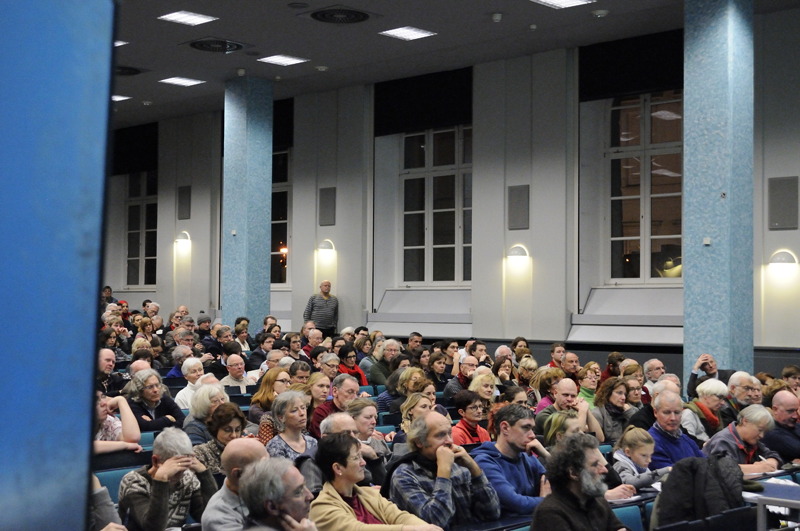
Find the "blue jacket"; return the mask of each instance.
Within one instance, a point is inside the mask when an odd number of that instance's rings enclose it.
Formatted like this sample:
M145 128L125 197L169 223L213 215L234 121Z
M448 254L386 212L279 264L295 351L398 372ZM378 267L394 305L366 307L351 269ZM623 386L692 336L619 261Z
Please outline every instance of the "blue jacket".
M655 442L655 449L649 466L650 470L657 470L661 468L673 466L678 461L687 457L698 457L705 458L705 456L699 449L696 443L683 432L678 439L660 429L657 423L648 430Z
M539 495L541 478L545 473L545 468L535 457L523 454L514 460L502 454L497 450L494 442L485 442L470 453L496 491L499 498L503 517L514 515L531 515L533 511L543 500Z

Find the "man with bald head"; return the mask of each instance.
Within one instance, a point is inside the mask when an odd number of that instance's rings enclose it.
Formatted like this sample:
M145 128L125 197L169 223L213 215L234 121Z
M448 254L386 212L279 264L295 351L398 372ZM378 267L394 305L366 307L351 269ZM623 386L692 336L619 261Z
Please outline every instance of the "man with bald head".
M762 442L771 450L777 452L784 461L800 464L800 424L797 423L800 419L800 401L795 394L787 390L781 390L774 394L772 401L771 413L775 422L775 428L765 433Z
M238 386L243 394L246 393L246 387L249 385L254 385L257 383L245 373L245 363L243 357L237 354L231 354L226 361L226 366L229 374L220 380L220 382L223 386Z
M457 393L462 390L468 389L471 381L475 372L478 367L478 359L471 355L467 355L461 362L459 366L459 373L456 377L449 380L444 388L443 395L445 399L451 399Z
M645 404L630 418L625 427L633 426L648 430L652 427L656 420L655 414L653 406L653 402L658 394L666 390L676 394L680 396L680 389L678 385L669 378L665 378L654 385L652 389L651 399L651 403Z
M104 348L99 350L98 357L98 368L96 380L96 389L109 397L118 396L128 381L122 374L114 372L116 360L115 352L110 349Z
M655 449L649 466L650 470L657 470L664 467L671 467L678 461L687 457L705 457L696 444L688 435L684 434L681 428L681 418L683 407L681 396L672 391L664 390L653 400L656 422L648 431L655 441Z
M582 431L594 433L600 442L604 442L604 437L602 429L598 421L593 415L589 414L589 405L583 398L578 396L578 390L576 384L568 378L564 378L556 385L555 400L554 404L546 407L536 415L534 432L538 435L543 435L545 422L555 411L564 411L570 409L578 413L578 419Z
M245 465L269 458L265 446L255 439L247 438L240 438L233 440L226 445L221 457L221 462L226 478L223 485L209 501L202 516L202 530L207 531L237 531L242 529L249 513L248 509L239 496L239 480Z

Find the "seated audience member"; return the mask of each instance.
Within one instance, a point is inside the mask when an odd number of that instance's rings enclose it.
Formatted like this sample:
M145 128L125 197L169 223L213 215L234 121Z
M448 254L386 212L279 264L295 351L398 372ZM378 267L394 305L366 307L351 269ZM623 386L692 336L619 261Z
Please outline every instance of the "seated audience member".
M399 369L392 373L386 380L385 385L386 389L376 397L376 403L379 413L389 412L392 403L397 399L402 397L398 389L399 382L400 378L406 369Z
M434 382L437 392L443 392L448 381L454 377L446 369L446 355L440 352L431 355L428 364L428 368L426 371L427 378Z
M188 382L187 386L176 394L175 401L179 408L186 409L190 408L192 398L198 386L198 380L204 373L204 369L202 363L198 358L190 357L183 362L181 366L181 372Z
M425 379L424 372L421 368L415 367L408 367L404 369L398 369L394 374L400 372L396 388L398 396L395 397L389 405L388 410L391 414L399 412L402 405L410 393L410 387L419 381Z
M262 378L259 389L253 394L248 415L248 421L256 423L260 423L264 415L270 412L273 402L278 395L286 390L291 384L291 379L289 372L279 367L268 370ZM269 438L262 443L268 442Z
M757 404L758 405L762 405L763 398L762 385L759 379L754 376L751 376L751 380L754 390L751 396L751 405Z
M495 377L487 367L481 365L473 374L472 380L468 389L478 394L484 406L484 414L483 418L485 418L489 411L494 400L494 396L499 393L495 386Z
M580 422L578 419L578 411L571 409L553 412L544 424L543 438L544 436L544 445L549 454L557 444L561 442L564 438L575 433L584 433Z
M716 362L713 356L709 354L701 354L696 361L694 365L687 384L687 394L690 399L697 397L696 388L699 384L709 379L718 379L724 383L728 384L731 376L736 372L732 370L718 369ZM699 376L701 370L704 372L704 376Z
M346 411L356 423L356 438L364 444L370 446L380 460L385 463L393 455L386 442L393 439L395 433L385 434L375 429L377 424L378 414L377 409L374 402L367 398L357 398L349 403ZM384 478L381 478L375 483L382 484Z
M246 420L238 405L229 402L222 404L216 408L207 424L208 430L212 437L210 441L193 447L193 452L204 466L214 474L223 473L221 457L225 447L231 441L241 437L245 426Z
M459 366L459 372L457 376L449 380L446 385L443 392L443 397L446 399L452 399L458 391L469 389L470 384L474 374L478 366L478 360L473 356L466 356Z
M171 355L173 366L165 376L165 378L180 378L184 376L181 370L183 362L193 357L192 349L188 347L184 347L183 345L177 345L172 351Z
M107 348L101 348L98 353L98 368L96 380L96 387L100 390L107 396L118 396L128 382L122 374L114 372L114 368L116 363L116 358L114 352Z
M339 363L338 372L342 374L347 374L355 377L359 382L360 387L368 385L366 376L356 363L357 359L357 355L354 348L349 345L340 346L338 353L332 353L338 357Z
M319 450L315 460L325 477L326 481L317 499L312 502L310 515L320 531L337 531L341 529L366 530L373 529L375 525L399 526L406 530L423 531L441 531L439 527L426 524L423 520L407 512L400 510L395 504L381 496L376 489L357 486L364 477L364 470L366 463L361 453L361 446L350 434L340 433L327 436L321 440Z
M586 432L591 432L595 434L601 442L607 439L600 424L596 418L590 411L588 403L577 396L578 392L575 383L568 378L564 378L557 383L554 392L555 403L547 407L536 415L535 430L537 434L544 434L544 426L549 416L558 411L562 411L570 409L575 410L578 414L578 419L582 430Z
M364 336L355 339L353 346L357 355L357 360L359 367L365 375L369 375L371 367L375 363L382 358L382 354L384 342L377 343L373 345L368 336Z
M783 464L779 454L765 446L761 441L765 433L773 429L775 424L773 419L768 410L760 405L751 405L740 411L736 422L729 425L709 439L702 451L707 457L722 453L735 460L741 467L743 474L773 472Z
M331 388L331 381L319 371L311 374L308 380L306 393L310 398L307 414L309 425L315 409L325 403L328 399Z
M537 441L533 429L535 424L533 411L525 405L509 404L500 409L495 416L497 442L485 442L472 452L473 457L497 493L500 503L503 517L515 515L529 515L551 490L545 478L545 469L537 459L531 455Z
M304 478L289 459L281 458L260 459L244 467L239 484L239 495L250 512L243 529L257 531L317 531L317 527L308 519L310 506L313 496L306 486Z
M423 339L421 334L417 332L412 332L409 336L406 346L406 349L403 353L411 356L414 349L421 347Z
M637 489L648 487L661 479L663 475L670 471L672 467L665 467L652 471L648 469L655 447L655 443L651 435L645 430L630 425L625 431L615 447L614 460L614 467L623 483L630 485Z
M591 410L591 414L598 422L604 435L604 443L614 445L621 436L626 424L638 410L627 403L627 387L623 379L619 377L611 377L603 382L596 394L595 401L595 409Z
M129 401L130 408L137 420L141 431L155 431L162 430L167 427L175 426L182 427L185 417L181 410L169 396L162 396L162 387L161 378L157 371L149 368L136 373L131 382L132 386L131 395Z
M476 340L475 338L470 338L465 344L464 349L459 350L457 341L453 339L445 339L438 343L439 351L446 355L446 371L452 375L457 376L459 372L459 366L469 354L468 350ZM433 345L434 350L435 352L437 343Z
M538 364L531 354L529 349L521 347L517 353L517 359L519 360L518 373L518 385L526 390L528 397L528 406L535 407L538 402L536 391L533 387L532 380L538 368ZM519 354L524 351L524 355Z
M311 375L311 369L309 365L302 361L294 361L289 368L289 374L291 379L291 383L294 384L299 383L304 384L308 383Z
M721 423L721 429L736 421L740 411L750 405L756 389L752 382L751 376L746 372L742 371L738 371L731 375L728 381L728 398L718 412ZM689 396L696 396L696 388L695 394Z
M93 473L91 477L92 485L90 513L86 529L89 531L126 531L126 529L122 524L114 503L111 499L107 487L102 486L98 478Z
M350 375L340 374L332 381L332 398L315 408L308 430L310 435L318 439L320 435L319 425L325 417L336 412L342 412L350 401L357 397L359 388L358 381Z
M644 405L642 399L642 388L638 380L635 376L623 376L623 379L626 385L627 390L626 403L628 404L637 411L641 409Z
M119 490L119 513L123 522L128 517L127 528L132 531L163 531L168 528L179 528L186 523L189 514L196 521L200 521L204 510L209 500L217 490L217 485L212 474L192 453L192 447L188 437L179 428L166 428L156 438L153 445L152 465L143 467L127 474L121 480Z
M581 369L579 358L574 352L565 352L561 355L560 362L560 368L565 372L565 377L571 379L577 386L578 382L577 372Z
M369 367L369 383L373 385L384 385L386 380L392 374L391 362L395 357L400 355L400 343L393 339L389 339L384 342L382 352L382 357L376 359L378 360Z
M418 346L410 350L412 351L410 353L412 359L411 366L427 370L430 357L430 350L427 348L422 346Z
M222 487L210 498L202 517L202 530L207 531L229 531L242 529L249 513L248 509L239 495L239 484L243 469L247 465L269 457L264 446L254 439L241 438L230 441L222 452L221 461L223 471L226 477Z
M461 418L457 424L452 428L452 435L453 443L459 446L469 444L474 444L487 442L491 440L490 436L487 430L477 424L484 418L484 402L479 394L473 391L464 390L458 392L453 399L453 403Z
M779 391L786 390L793 394L788 383L781 379L775 379L768 385L762 387L762 396L763 394L762 404L769 409L772 407L772 401L774 397Z
M512 354L506 355L499 355L495 360L492 366L492 373L494 377L494 382L496 386L516 386L517 382L513 365Z
M293 461L302 455L315 456L317 448L317 441L312 437L303 433L307 424L307 412L305 395L297 391L286 391L277 396L272 405L272 418L278 432L266 445L267 450L271 457L286 457Z
M656 358L654 358L647 361L643 364L643 369L646 380L643 387L646 388L651 396L653 388L658 381L658 380L666 371L664 364Z
M246 370L249 371L257 370L260 368L261 364L268 360L268 354L272 351L275 340L274 336L263 331L256 334L255 340L258 345L258 347L251 352L246 362ZM277 364L277 359L273 361ZM271 368L276 365L272 365Z
M588 404L590 409L595 408L594 401L599 378L594 368L598 364L591 362L578 371L577 376L579 387L578 397L583 398Z
M221 404L229 402L229 398L222 387L219 383L207 383L200 386L196 391L191 401L190 414L190 419L184 424L183 429L189 437L192 445L197 445L206 443L214 439L207 427L207 421L209 421L214 412Z
M463 447L453 444L451 435L452 427L447 418L435 412L430 412L426 416L415 419L408 435L408 444L412 452L400 459L394 473L390 473L381 491L401 509L415 514L427 522L444 528L481 521L496 521L501 515L500 503L496 492L481 469Z
M488 414L487 431L491 434L496 432L496 428L494 418L497 412L505 406L513 403L527 406L527 393L522 387L516 386L507 386L494 404L493 402L491 409Z
M233 354L228 357L226 364L228 375L221 379L220 382L223 386L238 387L243 394L246 393L246 387L250 385L255 385L256 381L249 377L245 373L245 362L241 355Z
M764 434L763 443L769 448L778 453L784 462L793 462L800 465L800 427L797 423L800 418L798 411L800 407L800 401L791 391L783 390L777 392L771 400L771 411L776 427Z
M369 488L374 483L379 485L383 483L386 475L384 460L366 443L359 441L361 452L367 464L364 477L358 484ZM329 416L320 424L321 434L321 440L333 434L343 433L354 436L358 429L354 419L349 414L341 412ZM306 479L308 487L316 497L322 489L325 480L322 471L312 456L301 456L295 461L296 465Z
M565 344L560 342L551 343L550 350L551 361L546 366L552 368L556 368L561 369L561 363L563 355L566 351Z
M400 428L394 437L392 450L394 458L398 458L412 450L407 443L407 439L411 424L417 418L427 415L427 413L433 410L433 403L421 393L412 393L406 400L401 408L401 421Z
M722 429L718 415L718 411L724 404L727 399L728 387L722 382L715 379L709 379L697 386L696 391L698 397L685 404L681 417L681 424L687 435L697 441L700 448L715 434Z
M549 406L554 404L555 398L556 386L565 376L564 371L559 368L554 368L547 366L536 371L532 381L532 386L538 391L538 398L535 410L536 415Z
M409 385L409 395L415 393L421 393L431 401L432 409L449 418L449 415L446 408L440 404L437 404L436 390L435 385L432 381L426 378L415 381ZM402 410L402 404L401 406L401 412Z
M680 395L680 387L671 380L663 378L654 386L650 404L645 404L630 418L625 427L632 426L641 428L646 431L650 429L656 421L655 415L652 403L657 395L666 390L668 390Z
M682 432L681 427L682 400L678 394L664 389L653 402L656 422L648 431L655 441L655 449L649 467L652 471L671 466L676 462L687 457L705 457L694 441Z
M93 449L95 454L106 453L121 450L130 450L138 452L142 449L139 443L141 435L137 422L125 398L120 396L110 398L97 391L96 396L97 425L94 438ZM114 415L114 411L119 411L119 419Z
M800 398L800 366L796 365L787 365L782 371L782 380L789 384L790 389L794 393L796 397Z
M614 351L609 354L607 358L607 365L605 369L601 374L599 384L602 384L607 378L620 376L620 370L619 366L621 362L625 360L625 356L621 352Z
M639 409L641 408L641 404L646 404L650 403L651 399L649 392L643 385L645 381L643 370L641 366L630 359L630 363L623 368L621 376L628 386L630 395L634 386L632 386L628 383L632 378L636 380L638 384L639 393L638 397L634 395L629 401L634 408Z
M554 451L548 460L547 475L553 490L534 511L531 529L573 530L578 531L589 530L620 531L627 529L616 516L603 496L607 488L602 476L608 471L605 465L605 461L598 449L597 439L585 434L575 434L566 438Z

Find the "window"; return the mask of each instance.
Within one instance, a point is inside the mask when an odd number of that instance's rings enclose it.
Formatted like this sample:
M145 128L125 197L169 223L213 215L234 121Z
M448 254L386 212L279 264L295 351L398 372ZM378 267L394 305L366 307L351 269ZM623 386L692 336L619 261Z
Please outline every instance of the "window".
M609 241L610 245L609 278L614 282L674 282L682 276L682 90L613 99L610 111L610 140L606 152L607 166L609 173Z
M158 189L158 180L156 171L128 174L128 189L126 206L127 210L127 241L126 286L156 285L158 209L157 199Z
M469 126L404 135L403 141L403 164L401 175L403 200L402 223L402 283L461 283L471 281L472 185L472 131Z
M271 284L288 284L289 228L290 207L289 164L289 151L273 152L273 164L272 175L273 181L272 204L271 247Z

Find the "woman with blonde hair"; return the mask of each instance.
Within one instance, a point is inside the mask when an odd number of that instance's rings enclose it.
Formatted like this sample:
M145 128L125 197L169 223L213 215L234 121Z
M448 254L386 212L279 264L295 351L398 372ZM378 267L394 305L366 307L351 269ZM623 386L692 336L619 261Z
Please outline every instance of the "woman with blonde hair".
M307 383L308 388L306 393L310 398L307 415L309 422L312 417L314 410L321 405L328 399L331 383L330 379L321 372L316 372L311 374Z
M580 386L580 390L578 396L584 399L589 405L590 409L595 408L594 401L597 387L598 377L597 373L590 364L586 364L577 374L578 382ZM590 361L596 366L597 364Z
M469 386L469 390L477 393L480 397L484 407L483 418L487 418L494 396L496 390L495 381L495 376L491 373L488 373L474 376Z
M412 384L418 381L426 379L424 371L420 368L416 367L408 367L400 374L396 390L400 396L396 398L390 403L389 410L390 413L396 413L400 411L400 408L405 401L409 393L410 395L409 389Z
M638 363L632 362L624 367L620 376L626 381L630 378L635 378L638 382L641 389L641 404L650 404L651 398L648 389L644 385L645 382L643 369Z
M420 393L412 393L403 404L401 408L401 423L399 429L395 435L393 441L393 460L410 452L407 442L407 434L414 419L420 416L424 416L433 409L433 404L429 399Z
M655 442L652 436L644 429L633 426L628 426L614 448L614 463L613 467L619 475L622 482L638 489L650 486L671 470L671 467L665 467L655 470L648 470L655 447Z
M258 391L252 396L250 408L248 412L248 421L255 423L260 423L264 415L271 410L272 404L276 396L285 391L291 383L291 377L286 369L279 367L274 367L266 372L263 377Z

